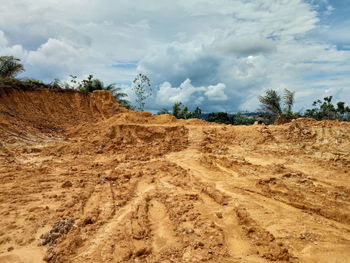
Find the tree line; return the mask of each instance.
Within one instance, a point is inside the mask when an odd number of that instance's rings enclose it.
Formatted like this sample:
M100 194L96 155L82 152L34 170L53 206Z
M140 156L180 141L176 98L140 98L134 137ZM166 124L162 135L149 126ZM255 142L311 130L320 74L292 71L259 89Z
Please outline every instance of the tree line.
M333 120L350 121L350 107L343 101L339 101L333 104L333 96L324 97L313 102L312 108L306 109L304 113L298 112L293 112L293 107L295 100L295 92L285 89L282 95L275 90L269 88L264 95L259 96L260 106L259 112L252 117L240 113L232 114L225 112L214 112L207 114L203 114L201 109L197 107L192 111L181 102L177 102L172 105L171 110L164 108L159 111L158 114L169 114L179 119L201 118L211 122L239 125L250 125L257 121L269 124L278 121L281 123L289 121L296 118L303 117L313 118L317 120ZM127 95L122 89L114 84L105 85L103 81L90 74L86 79L78 80L77 76L70 75L71 79L67 82L63 82L56 78L50 83L44 86L50 89L73 89L81 92L88 93L98 90L106 90L111 92L121 106L135 110L143 111L147 100L151 96L153 92L150 80L145 74L139 73L134 79L132 83L132 89L135 95L136 106L132 105L127 99ZM7 79L15 79L18 74L24 71L24 67L20 60L12 56L0 56L0 80ZM45 84L41 81L29 78L24 78L19 80L31 84Z

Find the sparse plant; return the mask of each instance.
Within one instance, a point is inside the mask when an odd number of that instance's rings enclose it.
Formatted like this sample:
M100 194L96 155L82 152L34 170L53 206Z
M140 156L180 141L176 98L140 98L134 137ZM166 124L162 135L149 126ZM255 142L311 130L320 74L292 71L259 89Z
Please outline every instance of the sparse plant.
M145 102L152 94L152 88L150 82L150 80L146 75L139 73L135 78L133 81L133 87L132 87L135 93L136 97L136 101L138 105L138 110L142 111L144 110Z
M44 84L42 81L30 78L24 78L19 80L21 80L21 81L31 84Z

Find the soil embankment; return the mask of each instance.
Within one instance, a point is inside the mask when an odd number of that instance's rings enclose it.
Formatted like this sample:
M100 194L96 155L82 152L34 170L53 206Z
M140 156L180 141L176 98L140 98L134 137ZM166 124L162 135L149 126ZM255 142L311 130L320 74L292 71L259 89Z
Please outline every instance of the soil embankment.
M98 91L88 95L72 91L56 91L0 87L0 263L59 262L224 262L271 262L350 263L350 124L331 121L318 122L307 119L300 119L288 124L272 126L228 126L207 123L199 120L177 120L168 115L153 116L148 113L133 112L120 107L108 92Z

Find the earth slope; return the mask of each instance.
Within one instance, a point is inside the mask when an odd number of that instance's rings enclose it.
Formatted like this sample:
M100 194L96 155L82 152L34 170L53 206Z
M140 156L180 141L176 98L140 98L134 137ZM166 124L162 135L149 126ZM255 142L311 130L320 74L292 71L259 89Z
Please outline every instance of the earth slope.
M288 124L273 126L230 126L211 124L198 120L177 120L168 115L153 116L148 113L129 111L119 106L109 92L97 91L88 95L72 91L50 91L42 89L27 89L0 86L0 263L59 262L83 263L88 262L255 262L349 263L350 256L350 124L331 121L316 122L308 119L299 119Z

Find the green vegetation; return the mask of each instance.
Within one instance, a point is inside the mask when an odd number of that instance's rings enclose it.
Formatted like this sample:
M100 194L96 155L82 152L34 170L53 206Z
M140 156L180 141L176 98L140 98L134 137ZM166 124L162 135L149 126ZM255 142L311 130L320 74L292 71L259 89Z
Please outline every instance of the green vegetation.
M31 84L44 84L42 81L30 78L22 78L21 81Z
M133 109L129 101L124 98L127 97L127 94L123 92L121 87L116 87L116 85L114 84L105 85L101 80L96 78L94 79L93 75L89 75L86 80L85 78L81 81L77 81L77 76L75 76L71 75L71 81L70 81L72 86L66 83L65 82L64 87L71 87L85 93L90 93L96 90L106 90L111 92L120 105L124 107L129 109ZM59 87L60 83L59 80L55 80L53 84L54 85L58 85Z
M238 125L251 125L255 123L256 121L261 122L263 121L256 119L258 118L246 116L240 113L234 114L229 114L226 112L213 112L208 114L207 121L225 124Z
M0 78L13 78L19 73L24 71L24 66L20 63L20 59L16 58L12 56L0 56Z
M323 99L323 102L319 99L313 102L312 106L315 107L311 109L307 109L304 115L306 117L315 118L313 119L320 120L335 120L350 121L350 107L346 106L345 102L340 101L336 103L336 107L335 105L333 105L332 101L333 97L332 96L328 96Z
M274 115L276 119L284 119L288 121L296 117L293 115L292 109L294 102L294 97L295 93L286 89L284 91L283 97L280 96L277 92L277 91L271 89L266 91L265 95L261 96L259 96L259 100L261 104L261 108L263 112L268 112Z
M242 114L241 113L231 114L224 112L214 112L204 115L198 106L193 112L189 111L188 107L180 102L174 103L171 110L164 108L157 113L160 114L170 114L179 119L201 118L211 122L238 125L251 125L257 121L263 123L270 124L276 122L287 122L295 118L304 117L313 118L317 120L333 120L350 121L350 108L345 102L341 101L333 104L333 97L330 96L314 101L311 109L307 109L304 114L297 112L293 112L293 107L295 100L295 92L285 89L281 96L276 90L270 89L263 95L258 97L261 104L261 112ZM98 90L106 90L111 92L121 106L131 109L135 109L126 98L127 94L123 92L122 88L118 87L114 84L105 85L103 81L90 75L85 79L79 81L77 76L70 75L71 78L69 82L63 82L58 79L54 79L51 83L46 84L39 80L28 78L16 79L17 75L25 70L21 60L12 56L0 56L0 82L8 86L14 84L22 89L42 89L44 88L56 90L77 90L84 93L89 93ZM144 74L139 73L132 82L132 88L136 97L137 109L143 112L146 101L152 94L152 89L150 79Z
M169 114L179 119L183 119L198 118L201 114L202 112L200 108L198 107L192 112L189 111L187 107L180 102L176 102L178 103L174 103L172 107L172 111L170 112L166 109L164 108L157 113L158 114Z

